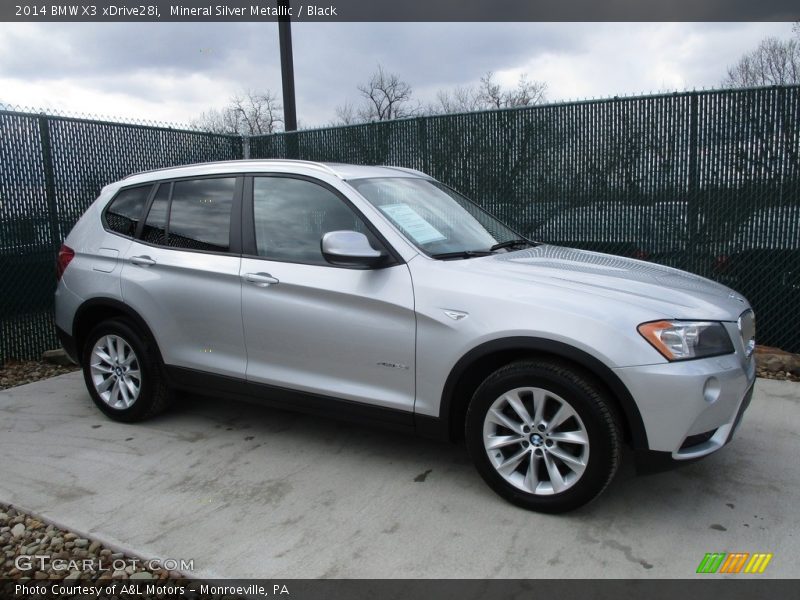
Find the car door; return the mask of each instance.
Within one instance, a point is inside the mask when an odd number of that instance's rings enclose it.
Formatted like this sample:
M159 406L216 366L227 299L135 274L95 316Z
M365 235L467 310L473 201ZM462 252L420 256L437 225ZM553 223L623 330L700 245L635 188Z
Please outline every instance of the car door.
M125 253L122 274L122 299L145 319L156 338L164 361L168 365L245 379L246 355L241 317L240 242L239 236L242 177L221 177L188 179L161 183L151 200L146 219L139 228L137 237Z
M321 253L321 235L332 230L356 230L365 234L377 250L385 245L340 193L316 180L285 176L254 176L246 186L243 234L245 248L241 266L243 319L248 356L247 381L408 411L413 410L415 373L414 352L416 322L411 278L407 265L393 258L393 265L374 269L338 268L327 263Z

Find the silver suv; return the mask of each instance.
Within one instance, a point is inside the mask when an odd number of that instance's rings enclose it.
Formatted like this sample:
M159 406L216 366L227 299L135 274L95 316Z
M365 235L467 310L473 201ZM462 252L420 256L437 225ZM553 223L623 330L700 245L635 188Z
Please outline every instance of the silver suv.
M263 160L194 165L137 174L106 187L69 235L59 255L56 322L63 345L82 366L89 393L100 410L112 419L128 422L149 418L168 406L174 390L245 399L449 439L463 438L481 476L499 495L524 508L560 513L585 504L607 487L617 470L623 444L631 445L647 465L687 461L710 454L729 442L751 397L755 375L753 314L744 298L723 286L684 272L635 260L542 244L525 239L450 188L419 172L400 168Z

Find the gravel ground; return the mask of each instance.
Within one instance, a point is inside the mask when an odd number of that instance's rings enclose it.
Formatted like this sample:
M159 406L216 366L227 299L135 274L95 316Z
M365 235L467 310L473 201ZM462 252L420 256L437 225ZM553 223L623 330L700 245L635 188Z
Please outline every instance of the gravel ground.
M757 371L757 376L762 378L778 380L783 380L796 382L800 382L800 376L785 371L771 372L766 369L760 368Z
M53 364L43 361L22 361L10 360L0 367L0 390L6 389L78 370L78 367L74 365L64 366Z
M756 358L757 376L770 379L794 381L795 382L800 382L800 354L794 354L774 347L764 346L756 346L755 354Z
M161 568L145 568L144 564L149 562L105 547L100 543L46 523L11 506L0 503L0 547L3 553L3 561L0 565L0 579L60 580L85 583L101 580L131 580L150 581L160 579L183 579L182 573ZM44 560L31 558L35 556L48 557Z
M0 598L17 598L23 600L38 598L58 598L62 600L84 600L88 597L96 597L102 600L195 600L215 599L235 600L239 596L202 593L201 582L188 578L180 572L161 567L160 561L139 558L106 547L100 542L44 522L11 506L0 503L0 587ZM29 590L38 590L42 586L51 591L43 595L37 591L18 591L21 584ZM150 591L147 586L162 586Z

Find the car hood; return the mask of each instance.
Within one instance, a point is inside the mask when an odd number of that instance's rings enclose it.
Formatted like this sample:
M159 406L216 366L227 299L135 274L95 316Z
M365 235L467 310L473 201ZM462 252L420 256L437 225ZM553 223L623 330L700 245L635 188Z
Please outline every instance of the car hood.
M623 302L659 313L662 318L680 318L722 320L735 320L749 305L742 296L725 286L696 275L672 268L633 259L557 246L542 244L533 248L458 262L473 273L529 284L536 282L538 287L547 286L565 288L594 296L598 299L605 298Z

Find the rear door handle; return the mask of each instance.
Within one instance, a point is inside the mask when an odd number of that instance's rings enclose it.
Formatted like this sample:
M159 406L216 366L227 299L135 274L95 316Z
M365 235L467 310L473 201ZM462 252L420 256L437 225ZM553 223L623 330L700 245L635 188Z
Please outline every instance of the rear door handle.
M130 259L133 264L145 267L155 265L156 261L148 256L145 255L141 256L135 256Z
M268 287L269 285L278 284L279 280L273 277L267 273L249 273L244 275L244 280L255 285L258 287Z

